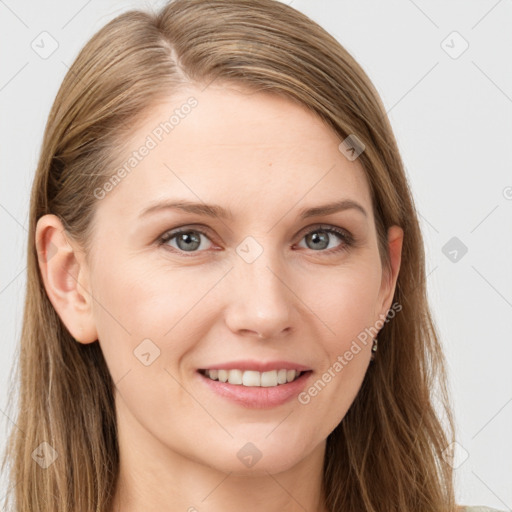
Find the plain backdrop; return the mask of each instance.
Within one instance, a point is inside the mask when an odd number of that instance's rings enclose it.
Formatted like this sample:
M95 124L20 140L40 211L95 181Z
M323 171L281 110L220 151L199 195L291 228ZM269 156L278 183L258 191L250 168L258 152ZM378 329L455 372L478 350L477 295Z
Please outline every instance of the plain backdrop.
M457 1L394 0L390 1L285 0L312 18L338 39L363 67L382 97L397 138L420 217L426 246L429 296L448 362L450 390L454 401L458 432L455 458L458 504L486 505L509 511L512 506L512 159L512 3L503 0ZM6 413L8 380L19 340L26 281L26 247L29 196L47 115L67 68L90 37L113 17L133 7L157 9L163 1L81 0L30 1L0 0L0 133L1 176L0 199L1 250L0 285L1 339L0 378L0 449L4 450L7 430L13 423ZM0 499L8 491L3 475Z

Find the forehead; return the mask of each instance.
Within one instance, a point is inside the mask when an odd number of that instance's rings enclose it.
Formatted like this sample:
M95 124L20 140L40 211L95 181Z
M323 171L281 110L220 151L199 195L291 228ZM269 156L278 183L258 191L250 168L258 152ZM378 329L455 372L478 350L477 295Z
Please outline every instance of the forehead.
M117 212L128 216L141 211L148 203L169 198L176 198L228 205L236 213L237 205L268 213L272 219L283 209L290 209L295 203L301 208L306 205L349 198L365 204L371 214L370 194L364 171L358 160L349 161L339 149L341 139L322 119L302 105L276 94L257 92L227 86L211 85L203 90L197 86L184 89L153 106L136 126L122 149L117 170L124 169L123 176L103 203L117 206Z

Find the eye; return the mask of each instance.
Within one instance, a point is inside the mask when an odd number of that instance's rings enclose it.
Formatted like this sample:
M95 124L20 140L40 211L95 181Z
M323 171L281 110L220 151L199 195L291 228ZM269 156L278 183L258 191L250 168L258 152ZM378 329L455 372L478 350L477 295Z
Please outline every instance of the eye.
M332 226L318 226L312 229L311 229L305 233L306 244L316 252L320 251L321 252L336 253L340 251L348 250L354 243L354 238L349 232L343 229ZM331 251L322 251L322 249L329 249L330 242L329 237L334 235L343 242Z
M336 253L340 251L347 250L354 244L354 238L348 231L334 226L317 226L304 233L303 237L306 241L307 247L316 252L321 252ZM205 249L204 243L202 243L202 237L209 241L210 240L205 232L199 229L189 227L189 228L166 232L158 240L158 244L169 246L175 251L192 253L197 252L204 252L197 250L200 248ZM322 249L332 249L330 241L334 235L336 237L343 242L333 249L335 250L327 251ZM176 245L169 243L174 241Z
M159 245L171 245L167 243L176 239L176 243L178 247L171 247L179 251L188 252L199 252L195 249L202 247L201 242L201 237L208 239L207 235L203 231L196 229L179 229L181 230L168 232L159 238Z

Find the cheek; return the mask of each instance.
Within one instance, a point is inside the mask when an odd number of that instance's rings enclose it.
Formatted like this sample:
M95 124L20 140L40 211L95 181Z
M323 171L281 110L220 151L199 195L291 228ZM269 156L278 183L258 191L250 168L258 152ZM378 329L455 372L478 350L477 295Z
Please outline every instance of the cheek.
M360 260L357 265L351 265L340 267L338 271L332 272L322 280L316 280L314 291L310 291L308 301L313 311L324 323L326 336L324 337L325 347L331 358L348 348L353 340L357 338L366 328L370 328L375 320L375 314L380 285L381 276L379 267L370 260L366 264ZM310 285L309 290L313 289Z
M144 358L154 359L156 367L166 368L171 365L175 366L193 345L193 340L197 340L198 332L202 324L198 319L201 300L218 279L217 275L202 279L191 268L179 270L164 268L160 265L141 265L134 260L127 259L124 263L117 261L115 265L98 265L91 283L95 300L93 302L95 320L101 346L113 376L125 373L132 365L140 363L139 352L150 355Z
M306 416L311 436L327 437L341 421L349 409L358 393L368 368L372 339L368 329L373 325L375 308L379 285L380 274L370 265L363 272L362 268L344 269L331 277L323 288L324 294L316 293L309 298L317 305L311 308L322 321L324 335L319 337L318 348L323 354L321 367L317 371L316 377L298 398L301 405L308 414ZM322 418L320 426L315 418Z

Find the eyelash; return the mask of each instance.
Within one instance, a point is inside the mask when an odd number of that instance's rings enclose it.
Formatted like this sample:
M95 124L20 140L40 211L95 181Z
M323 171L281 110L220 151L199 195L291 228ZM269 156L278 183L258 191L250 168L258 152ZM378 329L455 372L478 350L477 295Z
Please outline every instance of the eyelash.
M329 250L313 251L314 252L326 253L329 255L333 255L341 252L350 250L351 247L355 245L355 239L349 232L343 229L332 226L318 225L307 231L302 235L301 239L310 234L319 231L335 234L339 236L343 243L337 248ZM209 239L208 235L203 230L191 227L187 227L186 229L181 228L177 231L168 231L158 238L158 246L163 246L168 242L181 234L192 232L198 233ZM188 254L184 251L178 249L165 247L166 249L176 253L177 252L185 257L192 257L196 254L205 251L193 251Z

